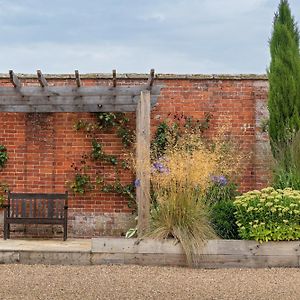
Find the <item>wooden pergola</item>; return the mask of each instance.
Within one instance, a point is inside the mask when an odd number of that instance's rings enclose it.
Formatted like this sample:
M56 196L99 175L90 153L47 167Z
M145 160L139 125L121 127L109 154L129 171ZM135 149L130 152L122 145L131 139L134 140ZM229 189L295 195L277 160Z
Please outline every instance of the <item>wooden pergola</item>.
M162 85L154 85L154 69L151 69L147 82L145 84L132 86L118 86L116 70L112 71L112 84L109 86L83 86L78 70L75 71L74 78L74 84L63 86L50 85L45 77L39 69L37 72L37 79L40 86L23 86L21 80L11 69L8 73L13 87L0 87L0 112L44 113L57 112L136 112L136 177L139 183L136 188L136 198L138 206L138 233L140 237L149 228L150 208L150 116L151 106L155 105L161 89Z

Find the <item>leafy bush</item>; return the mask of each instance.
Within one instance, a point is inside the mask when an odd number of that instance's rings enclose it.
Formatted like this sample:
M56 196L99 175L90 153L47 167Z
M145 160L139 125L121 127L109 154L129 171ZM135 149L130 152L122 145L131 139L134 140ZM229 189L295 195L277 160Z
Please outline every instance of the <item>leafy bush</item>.
M227 178L224 176L213 176L212 179L213 184L208 188L205 195L205 199L207 203L211 205L217 203L221 201L227 201L232 200L238 195L236 183L228 182Z
M286 160L284 160L284 154L282 154L282 151L277 151L280 155L278 160L276 161L276 165L273 176L273 187L278 189L290 188L300 190L300 131L298 131L291 140L285 152L286 156L288 153L288 165Z
M238 228L236 223L236 219L235 215L236 209L232 200L228 200L224 199L226 200L221 200L212 206L210 212L210 219L213 227L218 236L224 239L239 239Z
M238 239L238 234L236 222L235 211L235 207L233 203L233 199L238 195L237 188L236 184L229 182L225 176L212 176L211 180L212 184L207 190L205 196L205 201L210 207L210 221L212 225L218 236L224 239Z
M274 190L271 186L260 191L251 191L237 197L234 202L236 209L237 224L239 228L239 233L242 239L254 239L258 241L266 241L295 240L300 239L300 191L290 189L290 188Z

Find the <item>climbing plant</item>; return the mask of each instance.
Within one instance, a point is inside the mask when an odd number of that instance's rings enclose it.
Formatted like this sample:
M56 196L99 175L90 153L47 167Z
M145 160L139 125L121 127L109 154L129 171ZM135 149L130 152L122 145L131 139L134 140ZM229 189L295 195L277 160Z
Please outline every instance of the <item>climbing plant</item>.
M7 149L4 145L0 144L0 171L4 168L7 162L8 158ZM4 207L3 206L5 199L5 194L8 190L8 186L6 183L2 182L0 182L0 207Z
M123 113L96 113L94 122L83 120L78 120L73 128L78 131L84 131L91 140L91 152L83 155L78 165L72 164L74 171L74 180L68 185L75 194L84 194L92 190L97 189L106 193L116 193L127 198L129 207L134 210L136 209L135 192L135 188L138 183L136 181L131 183L122 183L120 177L121 171L130 169L132 164L129 159L122 159L118 154L109 154L105 152L103 144L97 138L97 134L101 132L115 132L120 139L126 153L127 157L131 157L134 150L135 133L130 127L130 120L128 116ZM151 153L153 163L166 152L166 146L176 142L179 136L186 132L201 133L209 127L210 114L206 114L203 120L196 119L192 117L188 117L182 114L177 114L173 115L169 114L168 118L160 123L158 125L151 143ZM110 165L114 171L114 181L106 182L104 174L97 174L92 178L88 171L90 167L89 163L100 163Z
M95 113L95 122L90 122L83 120L79 120L74 126L75 130L84 130L91 139L91 152L82 156L79 166L72 165L75 172L74 179L69 185L72 191L75 193L83 194L96 188L103 192L120 194L128 199L129 206L133 207L133 205L135 198L135 191L134 184L121 184L120 175L121 170L129 169L129 163L124 159L122 159L117 155L105 153L103 145L97 138L97 134L101 132L115 132L120 139L125 150L129 153L134 140L134 132L129 125L130 119L123 113ZM105 181L103 174L97 174L93 179L87 172L89 168L87 162L88 160L93 163L101 162L109 165L113 167L115 180L113 183Z
M2 169L5 165L8 159L8 157L7 150L5 146L0 144L0 169Z

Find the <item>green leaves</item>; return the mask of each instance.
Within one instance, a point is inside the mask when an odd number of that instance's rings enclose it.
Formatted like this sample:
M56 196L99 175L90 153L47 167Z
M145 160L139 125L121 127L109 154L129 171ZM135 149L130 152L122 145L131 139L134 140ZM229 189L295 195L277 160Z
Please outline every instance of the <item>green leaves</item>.
M77 173L74 180L70 186L70 187L74 194L81 194L81 195L93 189L93 185L91 183L90 176L85 174L81 174Z
M2 169L5 165L8 159L8 156L6 147L2 145L0 145L0 169Z
M260 190L262 191L250 191L236 198L234 202L236 209L236 213L235 213L240 236L244 239L254 239L258 241L263 241L296 240L300 239L300 191L288 188L283 190L270 187Z
M278 12L275 16L274 20L273 31L270 43L271 63L268 71L269 85L269 97L268 106L270 115L269 128L270 141L273 154L275 159L283 161L286 169L289 169L289 145L295 134L300 128L300 65L299 42L299 33L296 22L291 14L288 1L282 0L279 5Z

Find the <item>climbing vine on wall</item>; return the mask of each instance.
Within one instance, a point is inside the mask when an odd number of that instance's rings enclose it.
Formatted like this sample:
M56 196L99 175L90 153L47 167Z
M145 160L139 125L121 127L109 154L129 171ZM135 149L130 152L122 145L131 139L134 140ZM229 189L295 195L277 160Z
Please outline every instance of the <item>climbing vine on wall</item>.
M7 150L5 146L0 144L0 171L4 168L7 162L8 158ZM0 207L3 207L3 204L5 200L5 194L8 190L8 186L6 183L0 182Z
M117 136L121 139L124 150L129 155L134 151L133 146L135 139L135 133L130 127L130 119L123 113L96 113L95 123L83 120L77 121L73 128L78 131L84 131L91 140L91 152L83 155L78 165L72 164L74 171L74 180L68 185L75 194L84 194L95 189L108 193L117 193L128 199L128 206L134 210L136 209L135 194L135 183L126 184L121 182L120 175L120 171L130 169L130 162L126 159L122 159L116 154L109 154L104 151L103 145L97 138L97 133L102 132L116 132ZM179 136L184 132L203 133L209 126L211 115L207 113L202 120L180 114L173 115L169 114L167 119L158 124L155 134L151 143L151 159L154 161L163 156L166 150L166 146L176 142ZM90 163L95 163L100 161L113 167L115 178L113 183L105 181L103 174L98 174L92 179L88 171L91 167Z
M8 159L8 157L7 150L5 146L0 144L0 169L4 168L5 165Z
M117 193L129 199L129 206L132 207L135 200L135 189L133 184L121 184L120 175L121 170L129 169L129 163L124 159L122 159L117 155L105 153L103 145L97 138L97 133L102 132L116 132L117 136L121 139L124 150L129 153L132 149L132 145L135 137L134 132L129 125L130 119L123 113L96 113L95 122L90 122L83 120L79 120L74 126L75 130L84 130L91 139L91 152L88 154L84 154L78 166L74 164L72 166L75 172L74 180L70 184L71 190L75 193L83 194L96 188L103 192L112 193ZM113 183L105 181L103 174L97 174L95 178L93 178L87 173L90 167L88 163L92 163L101 162L109 165L113 167L115 179Z

